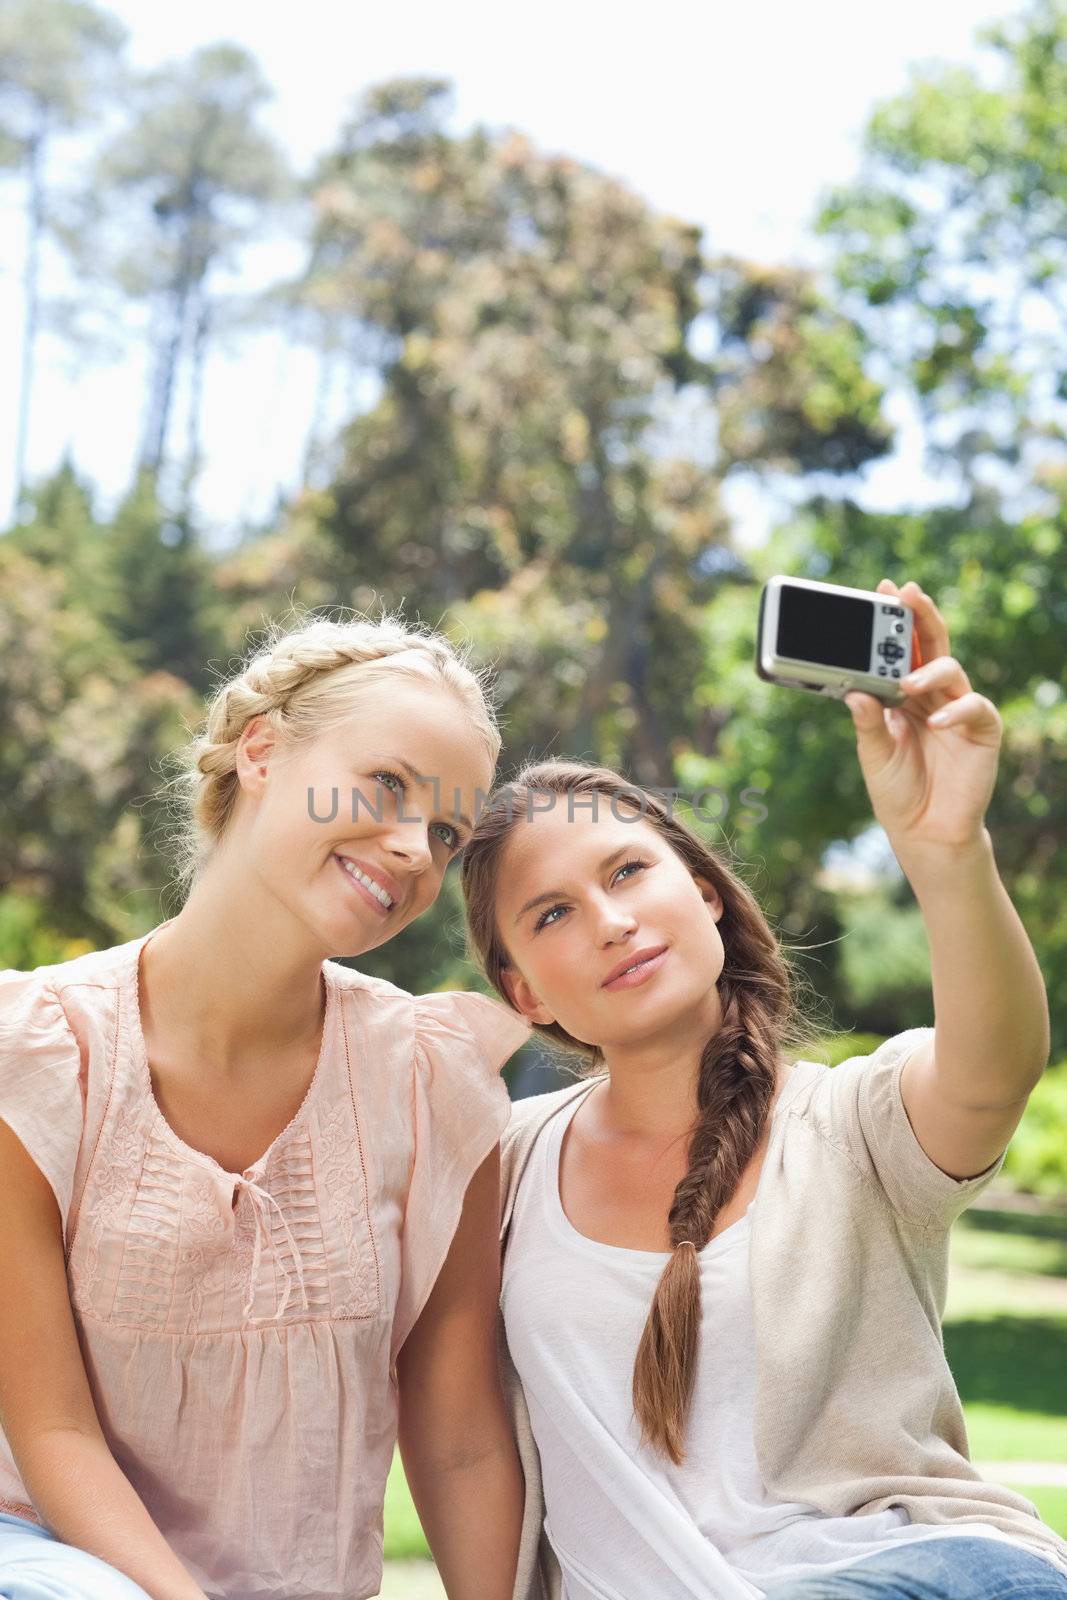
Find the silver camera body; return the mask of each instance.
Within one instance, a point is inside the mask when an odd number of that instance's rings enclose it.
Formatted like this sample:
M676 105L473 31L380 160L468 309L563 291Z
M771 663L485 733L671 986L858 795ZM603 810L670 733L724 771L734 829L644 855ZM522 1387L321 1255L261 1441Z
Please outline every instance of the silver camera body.
M855 689L890 703L900 703L906 698L898 682L919 662L913 659L914 612L891 595L777 574L768 580L761 595L756 647L756 671L765 681L839 699Z

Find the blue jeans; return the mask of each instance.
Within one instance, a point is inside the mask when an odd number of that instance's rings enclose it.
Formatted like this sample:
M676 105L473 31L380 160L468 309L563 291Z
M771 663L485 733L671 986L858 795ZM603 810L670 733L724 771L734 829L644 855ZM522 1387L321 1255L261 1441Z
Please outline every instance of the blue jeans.
M1016 1545L986 1537L955 1536L917 1541L895 1550L885 1550L835 1572L785 1582L766 1591L766 1600L1010 1600L1067 1600L1067 1576L1058 1572L1048 1561Z
M101 1559L79 1548L64 1543L48 1530L26 1519L7 1513L0 1513L0 1600L150 1600L144 1590L126 1575Z

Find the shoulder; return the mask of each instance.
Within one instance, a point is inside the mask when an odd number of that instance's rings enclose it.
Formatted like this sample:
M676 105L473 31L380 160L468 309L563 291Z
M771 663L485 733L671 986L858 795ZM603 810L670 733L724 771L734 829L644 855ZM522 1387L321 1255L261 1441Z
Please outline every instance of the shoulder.
M112 986L120 982L131 967L144 940L144 936L102 949L84 951L66 960L26 970L8 969L0 971L0 984L12 992L21 987L27 989L34 984L48 987L58 993L68 986L83 983Z
M322 966L329 982L339 989L349 992L358 991L370 998L388 999L399 998L411 1003L416 998L407 991L383 978L362 972L335 960L326 960Z
M532 1130L537 1130L557 1112L574 1099L590 1089L595 1078L583 1078L560 1089L526 1097L513 1103L509 1124L505 1138L511 1140L522 1137Z
M9 1036L14 1032L25 1045L34 1035L44 1029L58 1039L69 1039L71 1017L78 1015L83 1004L82 992L115 990L127 976L142 940L138 939L101 950L85 952L65 961L28 970L8 969L0 971L0 1034Z
M843 1129L849 1126L857 1128L860 1116L879 1110L895 1112L901 1073L907 1058L934 1032L930 1026L920 1026L904 1030L887 1038L873 1051L848 1056L832 1067L820 1062L799 1061L795 1063L782 1098L789 1097L791 1109L814 1122Z
M525 1098L512 1104L509 1121L501 1137L501 1209L502 1233L507 1229L519 1184L528 1159L540 1133L558 1112L589 1091L598 1077L584 1078L559 1090Z
M820 1137L823 1147L832 1146L902 1219L922 1229L947 1227L996 1175L1004 1156L981 1173L969 1178L957 1178L939 1168L926 1153L912 1127L902 1093L902 1072L911 1055L935 1035L931 1025L908 1028L885 1039L873 1052L848 1057L835 1067L804 1064L802 1086L793 1101L793 1109Z
M468 1046L473 1042L502 1052L505 1059L529 1039L533 1025L498 999L475 991L445 990L414 994L385 979L360 972L330 960L324 964L329 980L358 1006L363 1013L384 1022L397 1022L402 1015L413 1032L416 1051L423 1054L449 1042Z
M10 969L0 971L0 1046L20 1045L24 1048L39 1046L44 1035L63 1040L68 1032L68 1025L52 976L54 968L40 967L29 971Z
M414 1029L417 1060L432 1065L447 1055L477 1062L483 1068L496 1075L507 1060L531 1038L532 1024L498 999L472 991L450 990L414 996Z

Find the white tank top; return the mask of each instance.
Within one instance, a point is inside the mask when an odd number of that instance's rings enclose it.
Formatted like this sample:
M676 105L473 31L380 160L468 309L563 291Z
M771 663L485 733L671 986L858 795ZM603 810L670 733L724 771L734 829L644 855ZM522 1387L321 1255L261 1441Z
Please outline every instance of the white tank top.
M536 1142L517 1194L503 1277L501 1302L510 1352L524 1389L543 1472L545 1531L562 1568L562 1600L755 1600L776 1583L842 1567L880 1551L923 1538L961 1535L1013 1539L983 1523L915 1525L901 1506L870 1515L830 1517L809 1504L772 1500L760 1476L754 1450L755 1339L748 1274L749 1213L710 1241L701 1252L702 1334L684 1462L679 1467L642 1446L632 1408L631 1383L635 1352L667 1254L605 1245L579 1234L566 1216L559 1197L559 1155L563 1134L581 1099L551 1120Z

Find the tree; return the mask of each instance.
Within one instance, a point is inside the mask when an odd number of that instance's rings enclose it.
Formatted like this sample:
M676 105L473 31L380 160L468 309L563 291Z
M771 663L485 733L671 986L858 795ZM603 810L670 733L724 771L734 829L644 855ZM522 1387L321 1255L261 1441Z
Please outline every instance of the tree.
M44 567L10 538L0 541L0 685L0 930L15 939L17 949L1 953L5 961L83 939L86 949L131 938L159 919L160 893L166 882L165 811L157 797L160 759L183 741L199 706L188 686L168 672L143 673L90 610L69 601L62 567Z
M200 461L199 418L205 366L222 301L213 280L263 226L269 209L285 192L289 175L274 141L256 122L270 91L255 61L238 46L222 44L199 49L187 60L146 74L138 84L131 121L100 154L96 178L110 232L125 244L104 260L126 294L150 306L151 369L140 453L140 470L157 479L166 459L176 389L183 367L189 379L189 433L182 484L182 503L187 511Z
M1027 493L1048 467L1064 461L1067 419L1067 9L1062 0L1031 0L1014 19L979 35L988 52L982 69L949 65L916 73L906 93L877 107L866 131L864 168L858 180L829 196L818 222L831 247L835 272L852 314L864 325L878 350L882 371L909 389L921 411L932 458L956 468L965 491L977 484Z
M102 544L99 616L114 637L124 646L128 657L146 673L164 670L205 693L212 683L209 661L219 657L224 647L219 605L216 595L214 566L195 540L187 538L182 524L161 506L153 477L145 472L115 513Z
M118 57L126 36L124 27L86 0L2 0L0 7L0 164L22 173L26 188L26 244L23 275L24 309L20 384L14 460L14 503L17 512L23 497L35 355L41 315L39 287L42 245L52 223L46 165L55 136L86 126L94 117L117 80Z
M325 502L325 520L338 552L337 574L361 605L374 588L492 644L510 681L523 686L507 709L513 740L544 749L555 741L626 764L648 782L670 783L673 763L703 720L690 692L699 666L699 608L717 585L703 558L729 538L718 494L719 477L733 464L847 471L887 448L878 387L862 372L863 343L802 276L707 260L698 228L655 212L622 184L567 158L545 156L515 132L447 134L448 86L431 79L385 83L366 96L316 179L317 220L307 287L379 337L381 399L347 429L339 468ZM717 330L718 346L708 359L695 355L693 333L701 320ZM779 379L787 362L796 375L787 393Z
M911 575L934 595L949 619L954 649L978 690L996 701L1006 723L1002 775L989 815L999 866L1036 946L1048 984L1055 1051L1067 1048L1066 924L1062 908L1067 808L1064 780L1067 733L1062 642L1067 626L1063 552L1067 523L1067 15L1063 0L1030 0L1013 19L980 34L987 54L979 69L952 65L918 71L906 92L874 109L866 132L864 169L857 181L830 196L819 217L845 304L872 341L872 369L909 395L920 416L930 457L956 471L962 504L918 516L879 517L818 501L799 513L794 535L808 534L798 559L849 583ZM782 732L784 760L797 752Z

